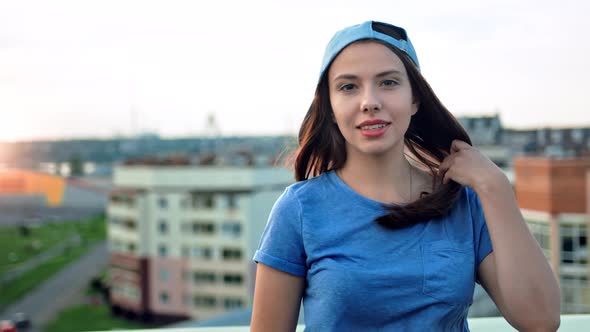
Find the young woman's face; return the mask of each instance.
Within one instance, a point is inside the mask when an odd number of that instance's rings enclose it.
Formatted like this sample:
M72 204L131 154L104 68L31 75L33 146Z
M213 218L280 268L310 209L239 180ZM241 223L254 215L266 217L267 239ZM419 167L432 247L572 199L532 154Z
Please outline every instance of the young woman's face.
M330 100L336 123L346 141L347 153L349 157L358 154L378 155L398 151L402 153L404 144L403 139L412 115L417 112L418 105L414 100L410 83L404 65L397 55L385 46L376 42L365 41L354 43L348 46L335 58L328 72Z

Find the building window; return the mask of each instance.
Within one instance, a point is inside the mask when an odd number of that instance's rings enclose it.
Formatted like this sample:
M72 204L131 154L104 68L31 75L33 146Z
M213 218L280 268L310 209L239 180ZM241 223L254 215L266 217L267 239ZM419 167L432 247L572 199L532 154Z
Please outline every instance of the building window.
M222 224L221 231L222 235L226 237L230 237L234 238L235 237L239 237L241 234L241 226L240 222L236 221L227 221Z
M168 202L166 198L164 197L159 197L158 200L158 206L162 209L166 209L168 206Z
M168 232L168 226L165 220L160 220L158 226L158 227L160 234L167 234Z
M564 263L585 265L588 261L587 236L586 235L586 226L581 224L560 224L561 246L561 261Z
M124 227L128 229L129 230L135 230L136 228L136 224L134 220L130 219L126 219L124 222Z
M527 220L527 224L531 233L534 237L543 251L543 252L548 260L550 259L551 255L550 230L549 224L546 222L542 222L531 220Z
M590 285L588 282L588 278L584 275L562 275L560 279L560 287L562 295L562 304L561 308L563 313L586 313L590 311Z
M234 209L238 207L237 200L237 194L233 193L228 193L226 197L227 199L227 207L230 209Z
M135 253L136 249L136 245L133 243L128 243L127 248L130 253Z
M224 274L224 283L228 285L240 285L243 283L243 279L242 275L238 274Z
M213 234L215 231L215 225L211 222L193 222L192 225L192 229L193 233L200 234Z
M239 308L243 307L244 304L242 299L238 298L228 298L224 299L224 306L226 310L238 309Z
M164 304L168 303L169 301L169 295L165 292L161 292L159 298L160 298L160 302Z
M551 139L552 143L559 144L562 142L562 131L559 129L553 129L551 132Z
M196 209L212 209L214 206L214 195L213 193L201 192L192 192L191 195L191 203L193 208Z
M214 273L210 272L194 272L193 275L193 282L196 284L211 284L216 282L216 276Z
M137 301L141 298L139 289L133 285L128 284L116 285L117 284L113 285L113 291L117 294L122 297L124 297L132 301Z
M167 257L168 252L167 251L167 247L164 245L159 245L158 248L158 252L160 257Z
M204 193L203 196L203 206L206 208L213 208L214 206L214 195L211 193Z
M545 145L545 131L544 129L540 129L538 130L537 131L537 141L540 146Z
M116 205L124 205L130 208L134 207L135 203L134 198L131 196L114 194L110 197L111 204L112 203Z
M193 257L195 258L208 260L212 259L212 249L208 247L194 247L193 250Z
M169 279L170 278L170 274L168 270L166 269L160 269L159 273L159 277L160 281L167 282Z
M213 296L212 296L197 295L193 297L193 303L195 307L212 308L213 308L217 305L217 301L215 297Z
M241 250L240 249L224 248L222 251L222 256L224 260L241 260L242 254Z
M576 128L572 129L570 134L573 142L577 144L579 144L583 142L584 134L582 129L580 128Z

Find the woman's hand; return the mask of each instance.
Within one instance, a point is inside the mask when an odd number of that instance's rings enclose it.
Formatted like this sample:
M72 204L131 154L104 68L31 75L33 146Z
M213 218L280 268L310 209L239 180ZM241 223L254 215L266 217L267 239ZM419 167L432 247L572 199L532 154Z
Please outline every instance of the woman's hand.
M502 170L489 159L476 149L464 141L458 140L454 140L451 145L450 154L442 162L439 169L439 174L442 178L443 185L452 180L462 185L470 187L477 192L501 184L509 183Z

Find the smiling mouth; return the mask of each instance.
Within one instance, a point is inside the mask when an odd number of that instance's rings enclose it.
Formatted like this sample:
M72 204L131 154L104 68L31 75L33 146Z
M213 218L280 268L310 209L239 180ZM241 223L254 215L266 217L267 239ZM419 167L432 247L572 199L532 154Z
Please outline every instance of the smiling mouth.
M383 128L389 125L391 123L382 123L378 124L363 126L357 126L358 129L365 130L373 130Z

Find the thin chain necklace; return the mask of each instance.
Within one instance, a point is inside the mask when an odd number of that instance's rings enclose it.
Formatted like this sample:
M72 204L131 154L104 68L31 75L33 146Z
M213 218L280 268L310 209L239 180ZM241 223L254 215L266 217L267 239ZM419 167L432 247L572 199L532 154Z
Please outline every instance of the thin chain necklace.
M413 169L411 165L409 164L408 163L409 167L410 175L409 177L410 181L410 191L409 189L410 194L410 198L408 203L411 203L413 199L413 192L412 179Z

